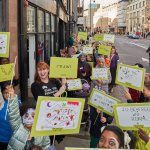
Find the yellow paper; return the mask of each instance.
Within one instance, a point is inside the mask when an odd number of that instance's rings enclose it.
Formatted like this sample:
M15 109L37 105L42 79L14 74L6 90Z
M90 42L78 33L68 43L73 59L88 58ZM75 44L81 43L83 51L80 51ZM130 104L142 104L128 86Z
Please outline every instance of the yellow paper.
M77 78L77 73L78 59L76 58L67 58L55 57L51 57L50 64L50 72L49 77L52 78Z
M0 66L0 82L7 81L12 79L13 71L13 69L14 63L9 64L1 65Z
M78 32L78 36L79 40L87 40L87 32Z

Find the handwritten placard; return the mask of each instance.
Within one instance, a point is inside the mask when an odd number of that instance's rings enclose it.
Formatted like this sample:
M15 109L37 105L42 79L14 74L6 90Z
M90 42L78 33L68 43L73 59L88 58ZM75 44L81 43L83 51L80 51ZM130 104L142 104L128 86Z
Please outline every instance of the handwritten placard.
M97 79L109 80L108 79L108 68L92 68L92 77L91 78L96 80Z
M76 58L67 58L55 57L51 57L50 64L50 73L49 77L52 78L77 78L77 73L78 59Z
M95 34L94 37L94 39L96 42L103 41L104 35L105 34Z
M150 130L150 103L132 103L130 104L120 104L114 105L114 110L116 122L117 126L118 126L124 130L138 130L139 126L141 128L145 128L149 130Z
M69 147L65 147L65 150L110 150L110 149L96 148L79 148ZM126 149L115 149L118 150L128 150ZM137 150L135 149L129 149L132 150ZM112 150L112 149L111 148L111 150Z
M79 90L83 89L82 88L82 86L81 79L73 79L71 80L67 80L67 87L68 91Z
M115 42L115 35L108 34L104 34L103 40L104 42L113 43Z
M134 89L141 91L143 91L144 83L145 70L144 68L140 68L136 66L131 66L123 64L118 64L117 69L116 83L120 85L121 85Z
M34 119L33 128L32 126L31 136L42 136L55 135L59 135L79 133L82 115L84 106L84 101L86 100L79 98L63 98L49 97L45 97L39 96L38 98L36 110L36 114Z
M13 73L14 63L12 63L10 64L0 65L0 82L11 80L12 78Z
M114 114L113 105L119 103L120 101L115 98L110 96L110 95L105 94L105 93L100 91L96 89L93 89L89 99L88 102L88 104L92 106L101 110L107 114L111 115L112 117Z
M101 54L109 56L111 51L111 46L104 45L100 45L98 49L98 54Z
M10 37L10 33L8 32L0 32L0 57L3 57L8 58L9 56L9 47Z
M83 53L86 54L93 54L93 47L92 47L87 46L83 47Z
M78 39L81 40L87 40L87 32L78 32Z

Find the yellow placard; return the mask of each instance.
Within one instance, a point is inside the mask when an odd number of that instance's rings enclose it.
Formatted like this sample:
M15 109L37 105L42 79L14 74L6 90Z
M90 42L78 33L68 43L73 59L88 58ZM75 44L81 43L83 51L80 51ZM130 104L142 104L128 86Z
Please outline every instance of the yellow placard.
M51 57L50 64L50 70L49 77L52 78L77 78L77 73L78 59L76 58L69 58L55 57Z
M81 40L87 40L87 32L78 32L78 39Z
M100 54L110 56L111 48L111 46L104 45L100 45L98 49L98 54Z
M3 57L8 58L9 56L9 48L10 36L10 32L0 32L0 57Z
M14 63L12 63L10 64L0 65L0 82L11 80L12 78L13 73Z
M79 133L80 129L80 127L83 111L85 100L80 98L73 98L51 97L47 97L39 96L38 99L36 109L36 114L34 118L34 122L32 127L31 136L40 136L57 135L72 134Z
M96 42L103 41L104 35L105 34L95 34L94 37L94 39Z

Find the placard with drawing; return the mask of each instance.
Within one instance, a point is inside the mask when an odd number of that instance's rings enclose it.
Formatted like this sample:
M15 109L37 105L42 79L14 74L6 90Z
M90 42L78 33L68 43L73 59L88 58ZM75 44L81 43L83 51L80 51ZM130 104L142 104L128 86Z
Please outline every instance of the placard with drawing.
M127 87L135 89L141 91L143 91L144 83L145 70L144 68L140 68L136 66L131 66L124 64L118 64L117 69L116 84L122 85Z
M67 81L67 87L68 91L79 90L83 89L82 88L82 86L81 79L70 79L68 80Z
M96 80L97 79L108 80L108 68L92 68L92 74L91 78Z
M92 47L87 46L83 47L83 53L86 54L93 54L93 47Z
M9 47L10 37L10 33L8 32L0 32L0 57L3 57L8 58L9 56Z
M114 110L115 118L117 126L118 126L124 130L138 130L138 128L145 128L149 130L150 130L150 103L132 103L128 104L120 104L114 105Z
M92 106L101 110L107 114L111 115L112 117L114 114L113 105L119 103L120 101L115 98L110 96L111 95L108 95L103 92L96 89L93 89L89 99L88 102L88 104Z
M38 136L57 135L70 134L79 133L80 125L83 111L84 105L84 101L86 100L79 98L64 98L58 97L60 98L52 97L45 97L39 96L38 98L36 110L36 113L32 129L31 134L33 136Z

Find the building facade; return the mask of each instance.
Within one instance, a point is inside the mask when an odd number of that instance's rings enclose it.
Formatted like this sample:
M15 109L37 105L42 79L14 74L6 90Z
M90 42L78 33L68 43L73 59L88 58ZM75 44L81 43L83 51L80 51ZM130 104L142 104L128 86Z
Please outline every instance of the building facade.
M100 7L95 13L94 15L95 21L94 20L95 27L99 27L102 32L117 32L117 15L118 7L118 3L111 3L113 4L109 4L105 6ZM98 18L99 16L99 20Z
M145 22L145 12L146 4L146 0L129 0L129 2L127 8L127 17L126 21L127 25L126 32L132 33L141 32L145 32L144 24Z
M34 80L35 69L37 62L42 61L50 62L49 61L50 56L56 54L58 50L65 47L66 45L67 38L69 34L69 21L68 23L69 17L68 12L73 14L71 11L69 12L68 8L72 8L70 1L66 0L18 0L0 0L0 31L6 31L10 32L11 37L10 38L10 53L9 58L10 62L14 62L15 57L17 56L16 72L16 77L18 77L20 82L19 88L21 92L21 96L22 100L26 100L28 96L28 89Z
M150 0L147 0L146 3L145 16L145 22L144 27L146 32L150 32Z
M118 28L118 31L116 31L120 34L125 34L126 30L126 18L127 10L128 0L122 0L118 1L118 7L117 16L117 20L118 26L117 24Z

